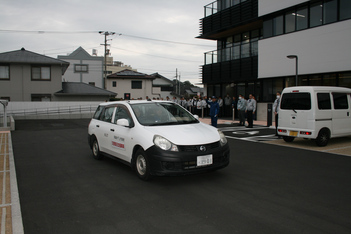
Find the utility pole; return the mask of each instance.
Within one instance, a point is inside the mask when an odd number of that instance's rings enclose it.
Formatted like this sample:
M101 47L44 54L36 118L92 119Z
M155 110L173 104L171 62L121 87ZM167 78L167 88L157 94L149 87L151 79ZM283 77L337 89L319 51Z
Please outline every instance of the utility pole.
M177 85L178 81L178 71L176 67L176 77L175 75L176 81L176 94L178 94L178 83Z
M175 75L176 81L176 94L180 95L181 92L180 87L180 72L178 76L178 70L176 67L176 77ZM179 77L179 81L178 79Z
M108 53L107 52L107 46L109 46L109 44L107 44L108 38L107 40L107 36L114 35L115 33L116 32L100 31L99 30L99 34L106 36L105 37L104 42L105 43L100 45L104 45L104 73L103 88L106 89L106 85L107 71L107 54L110 54ZM110 40L112 40L111 38Z

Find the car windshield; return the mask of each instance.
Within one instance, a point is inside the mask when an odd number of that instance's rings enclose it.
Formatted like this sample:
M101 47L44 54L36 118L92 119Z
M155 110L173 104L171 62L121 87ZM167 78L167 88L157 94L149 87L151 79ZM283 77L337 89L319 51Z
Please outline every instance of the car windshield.
M140 124L147 126L172 125L196 123L200 122L195 118L195 117L180 106L174 103L168 102L149 102L151 103L146 103L130 104L136 117Z

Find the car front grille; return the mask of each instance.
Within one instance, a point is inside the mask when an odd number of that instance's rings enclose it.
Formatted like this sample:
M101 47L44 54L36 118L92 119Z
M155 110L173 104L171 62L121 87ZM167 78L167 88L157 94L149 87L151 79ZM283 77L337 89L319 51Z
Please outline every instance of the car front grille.
M208 144L200 145L182 146L178 146L179 151L184 152L203 152L220 147L220 141Z

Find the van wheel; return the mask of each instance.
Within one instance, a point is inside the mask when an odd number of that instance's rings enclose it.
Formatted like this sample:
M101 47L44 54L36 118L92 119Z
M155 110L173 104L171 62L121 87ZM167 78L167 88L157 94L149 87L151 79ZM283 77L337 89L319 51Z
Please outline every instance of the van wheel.
M283 140L286 142L290 142L294 141L295 138L293 137L287 136L283 136Z
M150 165L146 154L142 149L138 149L135 155L134 163L134 167L138 177L143 180L148 180L151 178L150 169Z
M316 139L316 145L322 147L327 145L330 138L330 134L328 129L321 129Z
M94 137L92 145L92 152L94 159L99 160L101 160L103 157L99 149L99 145L97 139Z

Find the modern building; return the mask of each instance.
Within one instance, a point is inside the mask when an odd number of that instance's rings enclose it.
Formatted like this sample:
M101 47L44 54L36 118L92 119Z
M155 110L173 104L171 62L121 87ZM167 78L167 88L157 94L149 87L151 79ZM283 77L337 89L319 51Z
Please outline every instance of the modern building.
M0 53L0 99L5 99L11 101L51 101L55 98L54 93L62 89L62 77L65 73L69 65L69 62L49 57L29 51L28 51L23 48L20 50L2 53Z
M200 21L200 33L199 38L217 41L217 50L205 53L205 60L202 69L204 85L208 95L224 96L228 94L233 96L254 94L259 102L273 102L276 91L280 91L284 88L297 85L327 85L347 87L351 88L351 48L350 44L351 38L351 0L321 0L315 1L293 0L218 0L205 6L204 17Z
M130 65L125 65L123 62L119 61L114 61L112 56L106 56L106 74L109 75L113 74L114 73L119 72L126 69L134 71L137 71L137 69L133 69Z
M104 85L103 69L104 71L103 63L104 65L104 57L100 56L91 55L85 50L81 46L74 51L70 54L65 56L59 54L58 59L71 63L63 77L63 82L80 82L88 84L95 86L99 88L104 88L103 83Z

